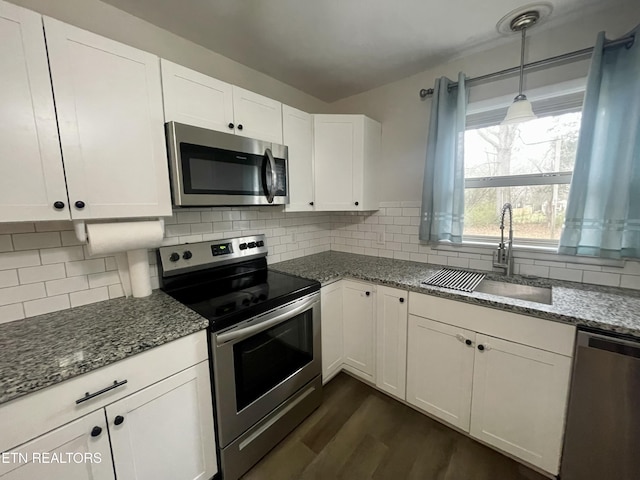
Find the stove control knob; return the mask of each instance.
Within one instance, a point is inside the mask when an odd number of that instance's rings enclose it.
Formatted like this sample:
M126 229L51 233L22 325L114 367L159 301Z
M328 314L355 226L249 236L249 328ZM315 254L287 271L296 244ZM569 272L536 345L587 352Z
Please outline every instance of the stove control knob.
M263 247L264 245L264 241L260 241L256 242L257 247Z
M245 306L249 306L251 302L250 301L250 300L246 298L242 300L242 305Z
M192 252L188 251L185 251L183 254L182 258L186 260L188 260L192 258Z
M180 255L179 254L174 252L169 256L169 260L172 262L175 262L179 260L180 259Z
M249 248L256 248L256 243L254 242L249 242L248 245Z
M246 250L247 248L247 244L245 243L241 243L239 246L240 250Z

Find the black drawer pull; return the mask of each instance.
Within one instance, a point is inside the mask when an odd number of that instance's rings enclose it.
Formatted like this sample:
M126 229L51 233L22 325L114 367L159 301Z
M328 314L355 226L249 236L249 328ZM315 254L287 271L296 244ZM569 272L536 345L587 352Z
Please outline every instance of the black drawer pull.
M93 393L86 392L85 396L75 401L76 405L89 400L109 391L119 387L127 383L126 379L118 383L117 379L113 384L98 391Z
M98 426L94 426L92 430L91 431L91 435L92 437L96 437L100 435L102 432L102 428Z

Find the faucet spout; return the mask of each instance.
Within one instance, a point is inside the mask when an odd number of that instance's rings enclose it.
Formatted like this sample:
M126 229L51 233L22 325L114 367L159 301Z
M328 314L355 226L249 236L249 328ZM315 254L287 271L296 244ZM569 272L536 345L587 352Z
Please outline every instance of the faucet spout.
M501 240L496 251L494 253L494 260L493 265L495 267L504 269L506 275L509 276L513 274L513 261L512 257L513 239L513 214L512 205L509 203L505 203L501 210L501 219L499 227L501 231ZM505 225L505 218L507 211L509 214L509 221L508 242L505 246L505 237L504 233Z

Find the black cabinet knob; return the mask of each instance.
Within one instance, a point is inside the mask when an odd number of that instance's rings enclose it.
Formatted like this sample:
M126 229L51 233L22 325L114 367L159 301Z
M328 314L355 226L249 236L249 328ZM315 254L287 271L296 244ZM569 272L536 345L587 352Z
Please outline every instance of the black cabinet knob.
M75 207L78 209L83 209L85 207L85 203L82 201L76 201L75 203Z
M183 254L182 258L186 260L188 260L192 258L192 252L188 251L185 251Z
M169 256L169 260L172 262L175 262L179 260L180 259L180 255L178 253L174 252Z
M484 345L481 344L477 346L478 350L482 351L486 350L485 349Z
M242 124L238 124L237 129L239 130L243 130L243 126Z
M314 204L313 200L312 202L309 202L310 207L311 206L315 205Z
M404 303L405 299L401 297L400 299L399 297L399 302L402 303Z
M471 346L472 345L472 341L470 339L466 339L465 342L465 343L467 346Z
M370 292L368 291L364 293L366 293L366 296L370 296Z
M94 426L92 430L91 431L91 435L92 437L96 437L100 435L102 431L102 428L98 426Z
M358 206L359 204L359 203L357 200L355 203L355 206Z
M60 210L61 210L65 207L65 203L61 201L55 201L53 205L55 209Z
M114 422L115 425L121 425L124 421L124 417L120 415L119 415L115 417Z
M229 129L233 129L234 128L234 124L233 123L229 123L228 126Z

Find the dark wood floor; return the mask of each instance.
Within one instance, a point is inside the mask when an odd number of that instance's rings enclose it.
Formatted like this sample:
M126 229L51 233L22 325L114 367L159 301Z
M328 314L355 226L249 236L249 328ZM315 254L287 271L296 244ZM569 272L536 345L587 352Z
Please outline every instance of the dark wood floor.
M244 476L242 480L330 480L334 479L363 480L541 480L545 477L419 413L345 374L341 373L324 387L324 403L295 430Z

